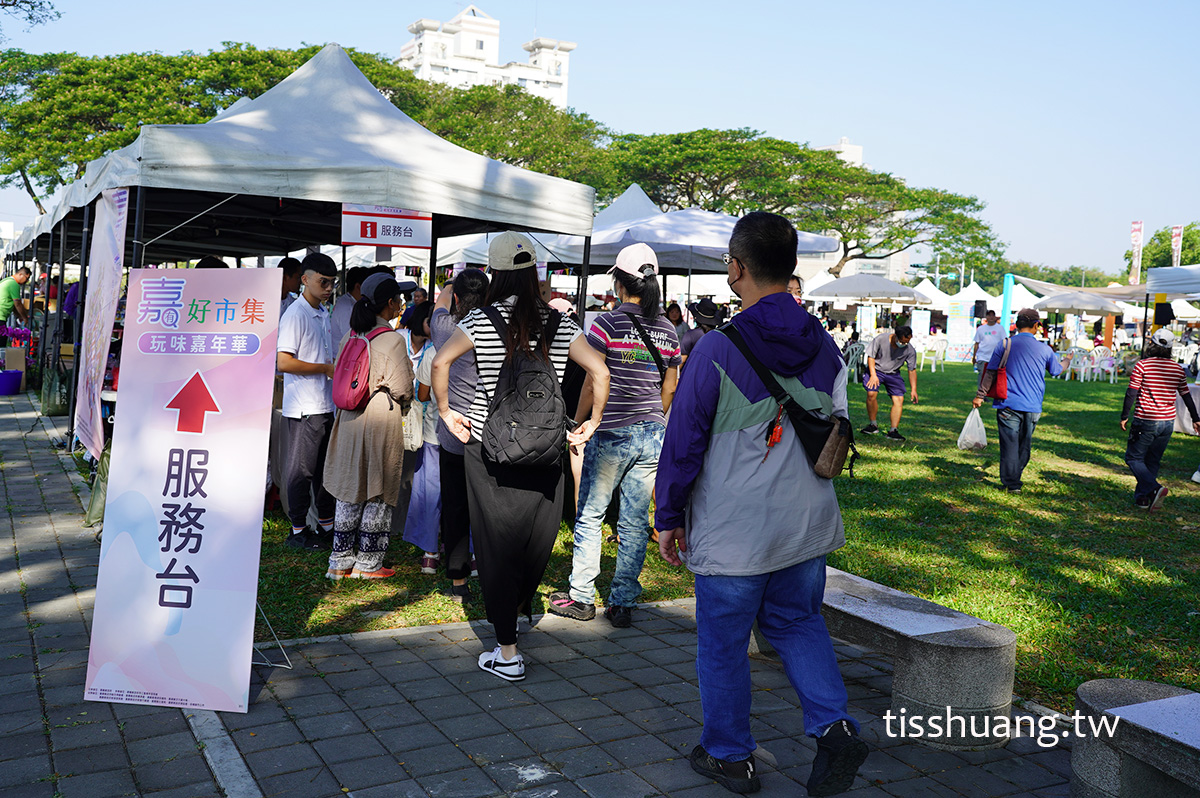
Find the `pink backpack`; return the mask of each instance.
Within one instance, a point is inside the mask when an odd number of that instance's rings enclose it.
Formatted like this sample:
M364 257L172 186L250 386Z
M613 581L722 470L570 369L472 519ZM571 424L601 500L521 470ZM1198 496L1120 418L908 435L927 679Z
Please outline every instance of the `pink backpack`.
M353 333L348 340L338 358L333 379L332 393L335 406L345 410L360 410L366 405L370 397L370 341L384 332L392 332L387 328L377 328L365 334Z

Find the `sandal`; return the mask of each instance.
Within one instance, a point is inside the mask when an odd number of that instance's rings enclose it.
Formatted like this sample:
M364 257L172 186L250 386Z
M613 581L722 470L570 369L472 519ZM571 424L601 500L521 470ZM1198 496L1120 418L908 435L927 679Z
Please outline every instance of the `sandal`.
M439 556L435 553L425 552L420 561L420 570L422 574L436 575L439 562Z
M382 579L394 576L396 572L391 568L381 567L373 572L364 572L356 568L345 578L356 579Z

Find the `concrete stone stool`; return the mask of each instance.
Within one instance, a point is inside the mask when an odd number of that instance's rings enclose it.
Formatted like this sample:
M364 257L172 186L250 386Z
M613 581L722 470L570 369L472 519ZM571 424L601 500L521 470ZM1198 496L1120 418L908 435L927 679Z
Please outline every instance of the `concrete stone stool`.
M1200 694L1181 688L1145 681L1117 679L1101 679L1087 682L1077 687L1075 709L1084 718L1076 729L1086 735L1077 740L1072 751L1071 797L1077 798L1200 798ZM1103 719L1108 722L1111 736L1091 725Z
M910 741L945 750L977 750L1000 747L1009 741L1012 694L1015 670L1015 634L1007 628L827 566L825 594L822 613L832 637L891 656L893 663L892 697L893 729L917 716L927 719L935 716L951 727L934 736L923 724L926 734L909 737ZM750 653L768 653L771 647L756 627L750 643ZM944 722L948 714L956 719L949 725Z

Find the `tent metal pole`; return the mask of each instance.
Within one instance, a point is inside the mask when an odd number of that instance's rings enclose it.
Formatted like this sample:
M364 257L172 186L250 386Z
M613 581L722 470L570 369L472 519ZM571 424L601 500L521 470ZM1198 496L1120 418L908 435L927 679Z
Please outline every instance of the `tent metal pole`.
M145 187L138 185L136 195L135 221L133 235L133 249L130 268L141 268L144 257L144 245L143 241L145 198Z
M50 358L53 370L56 374L61 364L61 351L63 332L63 318L62 307L65 296L64 292L66 251L66 233L68 216L61 221L61 229L59 255L59 271L56 295L56 321L54 339L55 345Z
M687 292L687 296L685 300L685 306L689 303L692 297L692 273L693 269L691 263L689 263L688 271Z
M49 285L53 259L53 252L56 230L60 239L61 235L61 221L59 225L52 225L48 240L46 261L44 267L46 274L46 288L43 294L43 308L42 321L36 353L36 363L43 379L45 378L45 365L47 349L46 344L46 334L48 326L49 300ZM36 298L38 288L37 281L34 281L33 293ZM32 314L32 301L31 303L31 316Z
M586 306L585 303L587 280L589 275L590 265L591 243L591 235L584 237L584 243L582 263L580 267L580 273L577 291L576 302L576 312L582 321L585 317Z
M1145 307L1142 334L1141 356L1145 357L1148 326L1148 321L1150 306L1151 295L1148 292L1145 296Z
M69 397L68 430L66 437L68 448L73 451L74 427L77 400L78 378L81 373L82 354L82 344L81 335L83 302L86 291L88 263L90 259L89 240L91 217L91 203L84 205L80 255L80 271L79 288L73 318L73 343L74 347L73 368L73 377L71 381Z
M347 276L347 248L344 243L341 247L341 272L342 294L348 293Z
M435 295L437 263L437 251L438 239L440 235L441 227L439 216L435 214L432 219L431 224L431 242L428 263L429 274L427 286L427 301L433 302ZM416 283L420 283L419 274Z

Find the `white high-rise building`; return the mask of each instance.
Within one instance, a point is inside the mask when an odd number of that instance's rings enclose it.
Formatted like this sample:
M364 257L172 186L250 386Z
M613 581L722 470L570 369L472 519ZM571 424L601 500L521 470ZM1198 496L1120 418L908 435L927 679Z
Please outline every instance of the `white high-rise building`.
M447 22L421 18L407 27L413 38L403 46L396 64L412 70L417 77L462 88L480 85L501 86L515 84L561 108L567 107L569 55L578 46L574 42L538 37L521 45L529 54L527 63L511 62L500 64L500 23L475 6L469 5Z
M910 265L910 256L907 250L880 260L850 260L845 266L840 276L850 276L854 274L871 274L881 276L896 282L902 282ZM845 162L853 166L869 168L863 159L863 146L852 144L848 137L841 137L837 144L816 149L832 151ZM841 255L837 253L820 256L824 269L836 264ZM817 271L810 262L805 270Z

